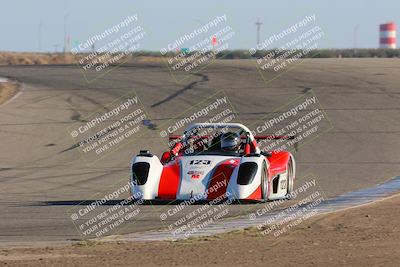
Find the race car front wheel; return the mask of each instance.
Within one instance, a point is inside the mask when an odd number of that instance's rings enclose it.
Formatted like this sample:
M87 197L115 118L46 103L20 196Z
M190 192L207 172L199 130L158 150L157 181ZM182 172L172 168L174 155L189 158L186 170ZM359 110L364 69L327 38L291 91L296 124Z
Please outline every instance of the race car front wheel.
M262 200L267 202L269 193L268 195L269 186L268 182L267 167L266 163L264 161L263 168L261 176L261 186Z

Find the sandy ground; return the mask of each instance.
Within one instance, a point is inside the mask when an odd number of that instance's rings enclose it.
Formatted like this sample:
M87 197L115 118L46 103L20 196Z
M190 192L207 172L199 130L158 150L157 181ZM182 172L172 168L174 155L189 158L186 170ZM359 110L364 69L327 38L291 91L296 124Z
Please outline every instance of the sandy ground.
M0 263L9 266L26 266L30 265L53 266L93 266L101 264L103 266L119 266L133 263L138 266L158 266L162 265L175 266L270 266L366 266L398 266L400 255L398 248L400 237L400 228L398 224L400 217L400 194L376 203L335 213L313 217L278 237L264 236L256 228L217 236L171 242L100 243L77 243L71 246L56 246L21 248L4 248L0 250Z
M1 82L0 85L0 105L6 102L10 99L16 94L18 93L18 84L13 82Z

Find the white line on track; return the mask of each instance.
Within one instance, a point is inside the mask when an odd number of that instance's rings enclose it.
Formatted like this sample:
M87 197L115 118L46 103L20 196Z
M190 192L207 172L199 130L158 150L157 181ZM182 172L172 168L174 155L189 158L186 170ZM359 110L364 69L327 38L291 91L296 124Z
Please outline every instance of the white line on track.
M99 239L103 241L150 241L173 240L185 239L191 237L211 236L217 234L224 233L251 227L256 227L277 215L282 210L277 210L257 217L251 221L248 217L243 217L236 219L229 220L229 219L218 221L194 233L190 234L190 236L175 234L174 236L169 230L149 231L141 233L134 233L121 236L110 236ZM398 176L384 183L371 188L364 189L344 194L334 198L325 201L318 205L315 215L324 214L339 211L350 208L356 207L378 201L400 192L400 176Z

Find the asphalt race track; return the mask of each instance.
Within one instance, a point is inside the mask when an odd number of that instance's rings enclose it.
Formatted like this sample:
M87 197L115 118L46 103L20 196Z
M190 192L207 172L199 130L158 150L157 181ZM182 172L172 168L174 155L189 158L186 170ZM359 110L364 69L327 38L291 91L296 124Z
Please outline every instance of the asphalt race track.
M162 63L139 63L123 65L91 83L86 81L76 66L0 66L0 76L16 78L22 85L22 94L0 107L0 244L39 241L58 241L73 240L81 238L72 221L68 211L82 201L93 199L105 192L114 184L129 175L131 157L143 147L157 154L167 148L156 130L152 131L140 141L131 143L90 166L83 161L68 132L68 127L95 110L103 108L120 96L135 90L155 126L162 124L222 89L234 107L241 121L248 125L291 100L312 90L315 94L332 123L333 128L301 148L295 154L298 170L296 184L301 184L305 176L311 173L318 179L318 184L325 194L329 197L371 186L399 175L400 171L400 125L399 121L400 103L400 61L396 59L306 59L295 67L275 78L276 73L265 73L271 79L266 84L252 61L243 61L228 60L215 63L180 84L174 81L169 71ZM136 232L161 228L160 211L169 206L142 205L140 218L123 229L121 233ZM244 214L262 204L250 204L230 206L229 217Z

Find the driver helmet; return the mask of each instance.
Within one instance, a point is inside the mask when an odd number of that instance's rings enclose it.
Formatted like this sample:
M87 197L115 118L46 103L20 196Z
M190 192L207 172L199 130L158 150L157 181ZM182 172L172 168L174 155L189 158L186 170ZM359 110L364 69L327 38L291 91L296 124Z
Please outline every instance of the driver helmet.
M240 135L238 133L230 132L226 132L221 135L221 149L224 150L233 151L237 151L240 149L241 139Z

